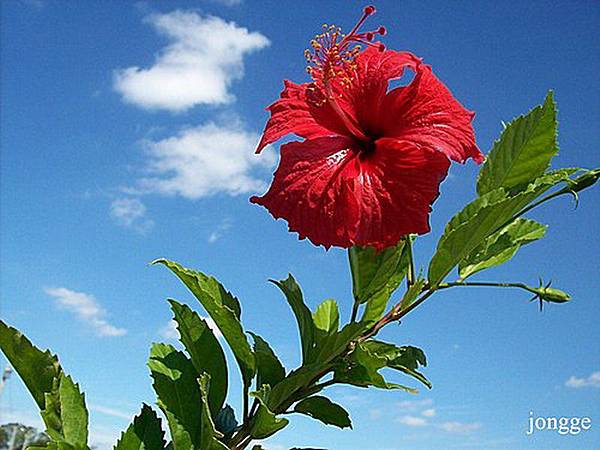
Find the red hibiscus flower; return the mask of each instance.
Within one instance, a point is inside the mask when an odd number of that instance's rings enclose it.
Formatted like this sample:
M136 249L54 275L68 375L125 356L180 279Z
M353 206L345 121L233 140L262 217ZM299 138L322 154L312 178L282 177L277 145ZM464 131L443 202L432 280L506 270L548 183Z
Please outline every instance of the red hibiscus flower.
M371 246L382 249L396 244L404 235L428 233L430 207L439 194L439 185L446 176L451 160L463 163L470 157L479 164L484 158L475 143L472 121L474 114L462 107L445 86L433 75L431 68L411 53L386 50L383 45L373 41L376 34L386 34L383 27L371 32L359 33L359 28L375 8L367 7L358 23L349 34L344 36L338 28L324 26L324 32L311 42L312 50L306 53L313 82L299 85L286 80L281 97L268 108L271 114L256 152L292 132L305 140L282 145L280 163L268 192L263 197L252 197L251 201L267 208L275 218L286 218L290 229L311 240L315 245L349 247L354 245ZM408 85L389 89L390 80L401 78L406 68L414 71L414 78Z

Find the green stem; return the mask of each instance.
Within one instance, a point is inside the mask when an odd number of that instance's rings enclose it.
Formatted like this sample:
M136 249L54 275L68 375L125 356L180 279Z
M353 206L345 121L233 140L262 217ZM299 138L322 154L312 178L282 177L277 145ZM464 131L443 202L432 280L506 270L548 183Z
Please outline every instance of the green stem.
M401 319L420 305L438 290L454 287L496 287L519 288L535 294L536 292L530 287L522 283L507 283L485 282L460 282L443 283L432 289L430 288L425 290L423 295L405 308L401 309L402 300L397 304L366 333L359 339L362 342L374 336L384 327L390 323Z
M414 283L416 279L414 262L413 253L413 240L409 235L406 239L406 243L409 261L409 267L407 275L407 289L409 289Z
M518 288L523 289L527 291L532 293L536 293L532 288L523 283L508 283L486 282L467 282L460 281L456 282L442 283L435 289L444 289L454 287L495 287Z
M535 208L552 199L560 196L566 194L573 193L565 188L557 191L544 197L537 201L531 204L524 208L500 226L492 233L490 235L502 229L515 220Z
M353 304L351 316L350 321L352 323L356 322L357 317L360 304L355 300Z
M357 255L355 247L348 248L348 255L349 263L351 274L352 279L353 293L358 292L360 287L359 284L360 280L358 272ZM353 295L354 300L352 310L350 321L352 323L356 322L358 311L360 304L357 298Z

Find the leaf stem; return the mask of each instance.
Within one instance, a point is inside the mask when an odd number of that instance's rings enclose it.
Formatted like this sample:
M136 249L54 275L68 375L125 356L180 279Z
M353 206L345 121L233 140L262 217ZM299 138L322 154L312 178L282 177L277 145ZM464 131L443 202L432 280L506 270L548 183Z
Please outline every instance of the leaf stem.
M249 420L249 385L245 383L244 383L243 404L243 424L247 424Z

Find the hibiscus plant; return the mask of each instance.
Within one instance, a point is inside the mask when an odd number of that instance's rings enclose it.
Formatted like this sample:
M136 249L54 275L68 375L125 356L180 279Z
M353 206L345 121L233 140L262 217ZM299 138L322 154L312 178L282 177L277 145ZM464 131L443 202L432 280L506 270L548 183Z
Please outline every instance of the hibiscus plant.
M285 218L291 231L319 246L348 248L353 294L351 316L343 325L336 301L327 299L313 311L305 304L300 286L292 275L273 283L281 290L295 317L300 335L302 365L288 371L262 336L243 330L239 300L214 278L165 259L155 260L176 275L198 300L219 329L239 368L243 393L238 412L226 404L229 370L221 341L195 310L169 299L184 351L164 342L152 345L148 365L162 416L145 404L115 445L115 450L261 449L260 441L287 427L290 414L304 414L334 427L351 427L351 420L344 408L323 395L329 386L339 384L416 392L415 388L386 380L379 370L389 367L431 389L421 368L427 364L423 350L412 346L401 346L375 339L382 328L401 319L439 291L455 287L488 286L524 290L541 304L568 302L570 295L547 284L501 283L469 280L477 273L510 260L521 247L543 237L547 226L525 217L528 212L561 195L572 195L577 201L579 192L593 185L600 176L600 169L548 169L558 150L556 108L551 92L542 104L507 124L486 158L477 147L471 122L474 114L463 107L421 59L410 53L388 50L376 39L386 33L383 27L367 32L361 31L366 19L376 11L369 5L355 27L345 35L338 27L325 25L306 52L311 82L298 84L287 81L279 99L269 107L270 115L257 151L291 133L303 139L282 145L280 163L267 194L250 200L267 208L275 218ZM55 355L38 349L18 331L0 321L0 347L26 385L38 406L51 442L41 448L56 450L88 449L88 414L81 389L62 369ZM476 197L448 222L426 272L415 270L412 245L418 236L429 232L429 213L452 161L463 163L470 158L480 165ZM407 85L390 88L390 81L400 79L407 69L415 75ZM446 279L456 268L459 276L453 282Z

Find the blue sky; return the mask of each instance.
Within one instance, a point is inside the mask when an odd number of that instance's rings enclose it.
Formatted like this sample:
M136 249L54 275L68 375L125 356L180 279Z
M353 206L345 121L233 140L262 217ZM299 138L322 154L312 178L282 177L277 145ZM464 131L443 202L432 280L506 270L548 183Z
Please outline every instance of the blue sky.
M146 265L162 255L216 276L242 300L245 329L258 332L271 343L288 368L299 362L296 328L285 301L267 279L296 275L311 306L333 296L349 314L350 283L344 251L323 251L287 232L285 222L275 222L265 210L248 203L248 197L265 189L277 156L274 149L254 158L253 147L268 115L263 109L280 93L283 78L306 81L303 51L324 22L351 27L365 3L339 0L325 2L226 0L152 2L8 0L1 7L1 316L40 345L59 353L63 366L84 386L91 411L93 440L104 450L143 402L155 402L145 362L150 343L170 336L167 296L199 306L165 269ZM330 396L349 410L355 423L353 431L339 431L297 416L288 428L264 445L271 450L300 446L326 447L333 450L482 448L491 449L592 449L600 443L600 382L591 375L600 371L600 283L597 258L600 190L583 193L578 210L567 197L536 211L533 217L551 226L545 239L521 251L514 261L479 278L534 283L540 275L572 294L573 303L548 306L541 314L520 291L452 290L440 294L410 315L401 325L382 332L382 339L423 347L430 361L426 373L435 387L416 396L401 393L333 388ZM600 57L593 39L600 25L600 6L594 1L467 2L375 1L378 11L372 24L388 26L387 47L409 50L424 58L464 105L478 113L474 122L479 146L487 153L505 122L541 102L548 88L554 89L559 109L559 152L555 166L599 166ZM418 263L425 265L448 218L474 196L475 165L453 166L432 214L432 233L416 243ZM591 416L592 430L574 437L549 432L525 435L530 410L542 416ZM1 422L16 419L38 424L33 402L15 376L0 400ZM239 411L237 381L230 400Z

